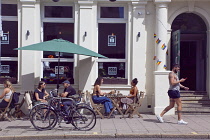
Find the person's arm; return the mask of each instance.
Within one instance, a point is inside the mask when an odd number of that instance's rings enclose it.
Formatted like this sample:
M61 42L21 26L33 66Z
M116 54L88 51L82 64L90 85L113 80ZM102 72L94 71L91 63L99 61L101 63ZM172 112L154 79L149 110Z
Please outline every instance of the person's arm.
M183 82L187 79L182 78L181 80L177 81L174 74L172 73L173 72L169 73L169 80L171 85L175 85L179 83Z
M65 93L61 93L61 97L67 97L68 93L69 92L63 92Z
M45 89L45 93L44 91L45 95L43 98L46 99L47 96L48 98L49 94Z
M189 88L184 86L181 84L180 83L180 87L186 90L189 90Z
M9 92L8 88L6 88L2 91L4 92L0 95L0 99L1 99Z

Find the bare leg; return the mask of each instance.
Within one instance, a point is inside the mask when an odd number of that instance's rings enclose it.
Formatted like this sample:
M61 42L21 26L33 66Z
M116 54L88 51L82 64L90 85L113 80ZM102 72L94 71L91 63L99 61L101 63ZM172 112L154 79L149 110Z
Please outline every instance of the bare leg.
M180 98L176 98L178 99L175 99L175 101L177 105L177 110L178 116L178 120L181 120L181 115L182 107L182 103Z
M161 117L167 112L174 107L175 103L175 100L172 98L170 98L170 102L169 106L168 106L162 111L160 115Z

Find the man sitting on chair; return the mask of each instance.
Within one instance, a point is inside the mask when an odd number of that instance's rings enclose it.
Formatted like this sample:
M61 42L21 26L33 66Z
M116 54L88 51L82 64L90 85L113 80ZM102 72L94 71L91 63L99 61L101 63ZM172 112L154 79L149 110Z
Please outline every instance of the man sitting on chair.
M76 90L71 86L69 81L67 80L63 82L64 90L64 92L59 95L62 97L67 97L68 99L68 97L76 94ZM72 101L70 100L65 101L63 103L64 107L64 111L65 109L67 111L69 105L70 107L72 103ZM66 112L67 113L68 115L68 112Z

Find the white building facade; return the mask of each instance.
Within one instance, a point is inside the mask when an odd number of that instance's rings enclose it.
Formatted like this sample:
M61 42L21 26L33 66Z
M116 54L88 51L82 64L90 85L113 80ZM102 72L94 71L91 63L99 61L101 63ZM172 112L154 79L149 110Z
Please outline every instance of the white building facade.
M1 59L2 71L0 77L1 81L0 89L3 90L3 80L10 79L17 91L21 91L34 90L40 80L45 80L47 84L47 91L56 87L56 83L57 55L53 52L25 51L15 51L14 48L20 47L53 39L61 38L82 46L108 57L108 59L97 58L79 55L63 53L61 59L61 64L60 83L66 79L70 80L74 88L78 90L87 90L92 91L93 85L98 76L104 77L104 83L101 87L103 91L109 91L115 89L126 95L130 89L130 83L133 78L137 78L139 82L138 85L139 91L146 91L146 97L141 108L141 112L147 112L160 113L169 102L167 92L169 86L168 81L168 77L172 64L177 63L181 65L180 78L189 78L184 85L189 87L194 91L205 91L210 94L209 83L210 79L209 72L210 62L209 58L210 50L209 37L210 13L210 0L117 0L113 3L108 0L59 0L57 3L52 0L2 0L2 24L4 35L1 40ZM173 114L175 110L171 110L168 114ZM59 90L62 91L62 84Z

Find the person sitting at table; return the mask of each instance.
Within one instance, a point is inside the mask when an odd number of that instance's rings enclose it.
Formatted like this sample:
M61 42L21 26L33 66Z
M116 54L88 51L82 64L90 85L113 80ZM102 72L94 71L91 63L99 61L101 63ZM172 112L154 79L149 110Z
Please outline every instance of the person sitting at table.
M62 97L70 98L69 97L76 94L76 90L73 88L68 80L64 80L66 81L62 82L64 87L64 89L63 93L60 94L61 98ZM67 111L69 106L71 106L73 103L73 101L69 100L67 100L63 102L64 107L63 105L64 109L65 110ZM67 113L68 115L68 112Z
M9 80L5 80L3 84L4 84L4 89L1 95L0 94L0 99L2 99L2 101L0 103L0 108L6 108L8 106L10 99L10 98L15 91L12 84ZM2 118L7 119L5 120L11 121L10 118L9 119L6 112ZM0 115L2 115L1 113Z
M35 105L41 103L47 103L47 102L46 98L50 95L49 94L45 89L46 87L46 83L44 81L40 81L37 88L35 89L34 94L34 98L33 96L34 100L34 103Z
M77 94L75 89L71 86L70 81L66 80L63 82L62 81L64 88L64 89L63 93L60 93L60 96L66 98L71 98L71 96ZM67 116L68 116L70 112L69 111L71 110L67 109L72 105L73 105L73 101L71 100L65 100L61 103L63 104L63 109L64 109ZM66 121L66 125L67 124L71 123L71 116L70 118L68 117L63 119Z
M105 96L107 93L103 93L100 89L101 84L103 83L103 79L100 77L98 77L95 82L94 85L93 94L92 99L94 103L99 103L104 104L105 112L105 116L108 116L113 108L113 106L111 101L112 100ZM113 118L113 115L112 116Z
M122 103L121 107L122 106L124 110L125 109L128 107L125 105L133 103L136 96L137 96L138 90L137 86L136 86L138 82L137 78L134 78L131 82L131 86L132 86L130 90L130 92L127 97L126 95L126 98L122 98L121 100L121 105Z

